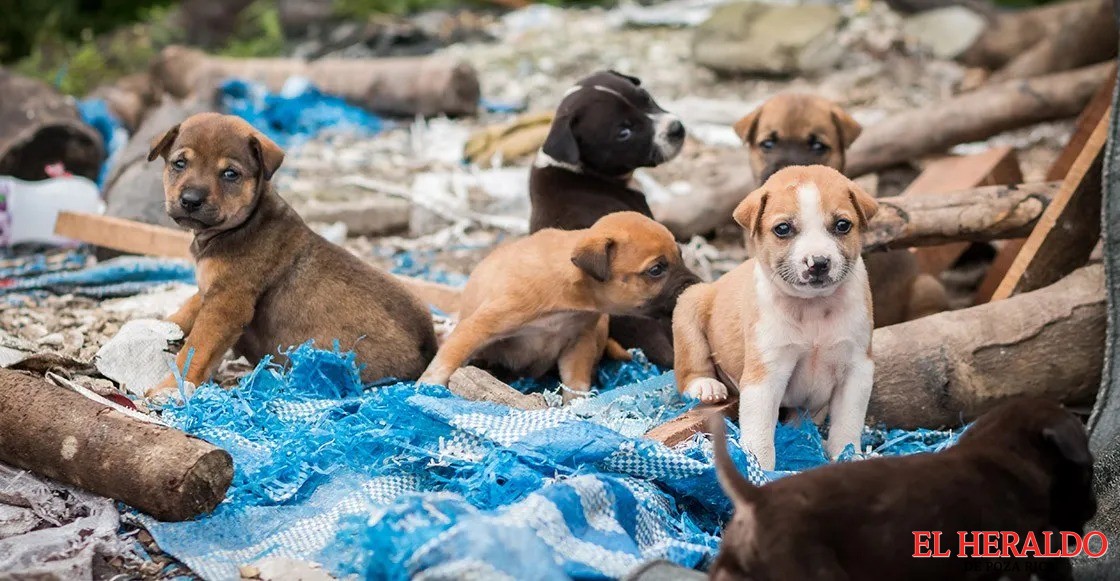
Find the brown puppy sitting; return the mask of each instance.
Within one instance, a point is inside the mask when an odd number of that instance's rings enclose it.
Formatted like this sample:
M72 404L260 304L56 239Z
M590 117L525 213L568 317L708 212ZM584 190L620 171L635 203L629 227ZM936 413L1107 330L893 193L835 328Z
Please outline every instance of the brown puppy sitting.
M463 291L460 306L460 321L420 379L424 383L446 385L452 374L473 358L517 375L537 377L556 367L566 389L565 401L590 389L593 371L608 345L608 315L670 316L680 289L698 280L683 264L680 251L668 229L637 212L620 212L601 217L591 228L580 230L545 229L498 247L475 268ZM611 355L626 357L619 347Z
M862 127L838 105L820 97L802 94L782 94L772 98L734 124L734 129L749 150L750 165L760 184L783 167L803 165L824 165L840 171L844 171L846 150L861 133ZM943 285L934 277L921 272L915 257L909 250L868 253L865 259L875 307L874 327L891 325L946 310L948 303Z
M192 116L155 141L148 160L162 156L166 162L164 177L166 208L171 218L194 233L191 250L196 261L199 290L170 320L182 328L187 340L176 361L186 381L197 385L208 379L230 347L253 363L282 349L314 339L319 346L328 347L337 339L343 348L355 350L366 382L387 377L416 379L436 351L436 341L429 311L390 276L312 232L269 183L285 154L270 140L238 117L206 113ZM148 395L175 387L175 377L169 377Z
M1078 419L1050 400L1026 398L1004 404L984 415L965 431L958 444L940 453L872 459L825 466L756 487L737 472L728 455L722 418L710 420L718 479L734 505L734 515L724 530L721 550L709 573L714 580L901 580L1030 579L1032 572L1042 579L1072 579L1067 558L994 557L961 558L961 551L970 556L986 549L974 531L1000 531L996 551L1003 551L1007 541L1024 555L1031 555L1029 537L1036 539L1040 551L1049 532L1054 551L1061 547L1060 531L1080 533L1097 508L1092 485L1092 463L1086 431ZM941 558L914 557L916 550L928 555L938 548ZM932 547L932 533L940 533L938 547ZM964 533L971 546L961 544L958 533ZM921 538L915 532L931 533Z

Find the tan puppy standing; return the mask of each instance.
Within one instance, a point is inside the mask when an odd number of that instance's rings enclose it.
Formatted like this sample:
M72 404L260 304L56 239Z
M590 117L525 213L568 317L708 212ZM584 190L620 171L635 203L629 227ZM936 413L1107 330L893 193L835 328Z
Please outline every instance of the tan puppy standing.
M866 270L861 257L860 233L877 209L876 200L834 169L819 166L789 167L775 173L736 208L734 218L746 231L751 258L713 283L695 285L681 295L673 317L677 385L680 390L709 404L727 399L729 389L718 377L725 377L740 392L740 419L743 447L752 450L765 470L775 468L774 432L781 406L807 408L817 421L831 418L826 450L834 459L849 444L859 445L873 379L871 352L872 306Z
M845 152L862 132L862 127L840 106L826 99L813 95L790 93L773 97L734 124L734 129L748 149L750 165L760 184L782 168L801 165L824 165L843 172L846 160ZM917 259L908 249L869 253L866 260L875 308L875 327L883 327L947 310L948 302L943 285L933 276L921 272Z
M230 347L254 364L267 354L284 361L280 350L314 339L319 347L328 348L337 339L343 348L355 350L365 382L388 377L407 379L418 377L437 349L429 311L394 278L314 233L272 187L271 178L283 161L283 151L244 120L234 116L205 113L188 118L156 140L147 159L165 158L164 182L167 213L180 225L189 228L195 235L190 249L196 261L199 291L168 319L181 327L187 337L176 362L186 381L196 385L208 379ZM178 383L171 374L161 384L148 390L148 396L172 390Z
M671 316L676 299L684 288L698 280L683 264L679 248L667 228L638 212L620 212L601 217L591 228L580 230L546 229L498 247L475 268L464 288L460 304L460 320L420 379L422 383L446 385L453 373L473 358L520 376L537 377L556 367L566 388L565 401L589 389L594 371L608 345L614 357L629 358L625 351L607 339L609 315Z

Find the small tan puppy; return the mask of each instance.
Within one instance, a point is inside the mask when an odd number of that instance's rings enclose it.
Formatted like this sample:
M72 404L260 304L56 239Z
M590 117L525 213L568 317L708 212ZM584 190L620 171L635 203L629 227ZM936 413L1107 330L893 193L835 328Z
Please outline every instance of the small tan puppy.
M872 306L866 271L861 256L860 232L877 210L876 200L836 170L819 165L781 169L750 195L734 210L734 219L747 231L750 259L715 282L693 286L680 295L673 319L677 388L709 404L728 398L728 387L717 378L726 376L739 390L743 448L752 450L765 470L775 468L774 433L780 406L807 408L818 421L831 418L826 450L835 458L849 443L858 446L872 385L873 367L871 356Z
M751 168L761 184L781 168L802 165L824 165L843 172L846 160L845 152L862 132L862 126L837 104L817 96L802 94L781 94L770 99L735 124L733 128L748 148ZM946 310L948 302L943 285L934 277L921 272L917 259L908 249L869 253L866 260L875 308L875 327L881 327L899 323Z
M189 118L170 129L153 143L148 159L164 158L165 207L172 220L194 232L191 252L196 261L199 291L168 319L180 326L187 337L176 362L186 381L196 385L208 379L230 348L254 364L267 354L284 361L280 350L312 340L325 349L337 339L343 348L355 350L365 382L390 376L402 379L417 378L436 351L436 339L428 310L391 276L314 233L272 187L271 180L283 161L284 151L245 121L235 116L204 113ZM177 380L171 375L147 392L149 397L174 389Z
M608 345L608 315L671 316L675 300L685 287L699 280L682 263L680 250L667 228L637 212L618 212L600 218L590 229L576 230L546 229L498 247L475 268L464 288L460 304L460 320L423 375L421 383L446 385L452 374L473 358L517 375L537 377L557 367L565 390L565 401L590 389L593 372ZM628 354L613 343L610 355L625 358Z
M791 93L774 96L734 124L734 130L749 150L750 165L759 183L763 183L777 171L789 166L823 165L842 171L845 164L845 151L861 133L862 127L837 104L817 96Z

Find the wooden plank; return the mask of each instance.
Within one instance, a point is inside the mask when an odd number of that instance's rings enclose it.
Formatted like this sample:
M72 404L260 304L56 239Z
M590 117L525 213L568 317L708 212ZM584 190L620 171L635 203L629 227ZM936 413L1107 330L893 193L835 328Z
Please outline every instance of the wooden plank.
M1110 77L1100 88L1078 118L1074 132L1067 144L1058 157L1049 168L1046 177L1047 181L1063 180L1101 119L1110 110L1113 90L1116 82L1117 73L1115 67ZM1026 241L1025 238L1006 241L1000 248L977 291L974 300L974 304L982 304L990 300L1011 267Z
M1102 198L1102 159L1107 140L1109 115L1105 114L1100 120L1067 174L1057 195L1052 201L1013 262L1008 272L993 295L992 300L1000 300L1022 292L1038 289L1053 283L1086 262L1100 235L1100 217Z
M1011 147L998 147L977 155L947 157L929 164L913 183L903 192L903 196L934 195L992 185L1003 185L1022 182L1022 176L1016 154ZM919 265L922 271L936 276L954 264L969 246L969 241L915 250Z
M725 402L719 404L705 405L700 405L688 411L674 419L654 427L646 433L645 437L659 441L670 447L681 443L696 433L705 432L708 419L715 415L725 415L737 421L738 409L738 398L736 394L732 394Z
M79 241L124 252L173 258L192 258L189 249L193 237L190 233L169 228L113 217L62 211L59 215L55 227L55 234Z

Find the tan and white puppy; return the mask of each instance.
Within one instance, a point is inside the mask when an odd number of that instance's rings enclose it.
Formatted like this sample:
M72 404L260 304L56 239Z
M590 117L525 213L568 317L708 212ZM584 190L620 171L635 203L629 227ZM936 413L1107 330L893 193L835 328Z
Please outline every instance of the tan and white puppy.
M815 95L787 93L774 96L734 124L734 129L748 149L750 166L761 184L783 167L807 165L824 165L844 172L846 151L861 133L862 127L838 104ZM944 288L937 278L921 271L916 257L907 248L871 253L865 258L875 306L875 327L888 326L946 310L948 302Z
M680 295L673 319L677 385L680 390L709 404L727 399L728 389L721 377L739 390L742 444L753 452L764 469L775 468L774 432L781 406L807 408L818 422L831 418L826 450L834 459L849 443L858 446L872 386L873 366L871 355L872 305L867 274L861 255L860 233L877 210L877 202L857 185L832 168L818 165L788 167L775 173L736 208L734 218L747 232L751 258L713 283L695 285Z

